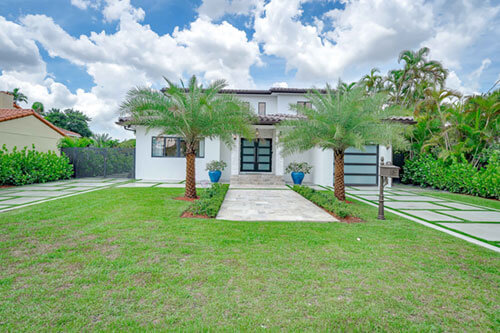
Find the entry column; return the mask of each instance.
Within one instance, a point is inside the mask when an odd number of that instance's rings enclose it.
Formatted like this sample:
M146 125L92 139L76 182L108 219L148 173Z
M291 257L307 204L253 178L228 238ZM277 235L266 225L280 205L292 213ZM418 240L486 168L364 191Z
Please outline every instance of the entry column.
M275 145L275 156L275 175L279 176L283 176L284 174L284 159L282 155L282 149L281 145L279 141L279 136L280 132L277 130L275 130L275 141L274 139Z

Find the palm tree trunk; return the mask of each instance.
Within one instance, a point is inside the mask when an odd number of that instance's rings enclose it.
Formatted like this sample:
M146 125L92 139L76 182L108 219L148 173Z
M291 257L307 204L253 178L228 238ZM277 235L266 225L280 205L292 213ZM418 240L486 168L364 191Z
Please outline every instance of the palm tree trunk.
M195 173L195 152L187 150L186 155L186 174L185 193L185 197L188 198L193 199L197 198L196 186Z
M344 172L344 150L334 150L335 167L334 174L334 190L335 196L338 200L345 201L345 195Z

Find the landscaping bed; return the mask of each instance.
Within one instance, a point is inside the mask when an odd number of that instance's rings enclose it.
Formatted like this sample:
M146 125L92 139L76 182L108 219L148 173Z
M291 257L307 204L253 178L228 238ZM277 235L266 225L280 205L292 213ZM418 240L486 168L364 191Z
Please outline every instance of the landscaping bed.
M229 188L229 184L213 183L210 188L204 189L201 192L198 200L195 200L182 215L182 217L193 217L212 218L216 217L219 210L224 200L226 194Z
M334 192L330 191L318 191L307 186L301 185L293 185L291 189L323 209L341 221L349 223L363 222L363 220L356 215L358 215L355 208L351 205L349 203L340 201L334 196Z

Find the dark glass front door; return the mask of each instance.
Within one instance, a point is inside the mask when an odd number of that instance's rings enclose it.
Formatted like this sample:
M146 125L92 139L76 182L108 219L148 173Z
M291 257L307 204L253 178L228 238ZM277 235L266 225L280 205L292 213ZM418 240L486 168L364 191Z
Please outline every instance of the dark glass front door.
M272 139L265 139L251 140L241 139L241 164L240 170L243 172L272 172Z

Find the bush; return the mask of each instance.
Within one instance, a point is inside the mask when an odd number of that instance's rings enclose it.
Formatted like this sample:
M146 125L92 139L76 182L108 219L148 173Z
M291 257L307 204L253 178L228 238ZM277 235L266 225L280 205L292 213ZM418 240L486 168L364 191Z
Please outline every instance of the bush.
M305 186L298 185L294 185L292 188L293 190L312 202L321 207L333 213L339 217L344 218L348 216L352 216L356 215L354 209L347 204L346 202L340 201L334 196L334 192L330 191L324 192L317 191L309 187Z
M226 168L227 164L223 161L220 161L214 160L208 163L207 162L206 169L208 171L222 171Z
M296 162L291 162L287 167L285 170L286 173L297 172L302 172L305 174L309 174L312 168L313 167L306 162L300 162L302 163Z
M456 159L446 162L441 159L437 159L430 155L426 154L418 155L414 158L406 161L403 167L404 172L401 181L404 183L409 183L425 187L427 186L456 193L463 193L488 198L500 199L500 152L493 152L489 158L488 163L485 167L478 169L464 160L460 161Z
M73 168L66 156L58 156L54 151L44 152L35 151L33 145L33 150L28 150L27 147L19 151L15 147L10 153L4 145L0 151L0 185L22 185L36 183L43 183L63 179L67 179L71 177L73 173Z
M228 192L229 185L227 184L214 183L211 187L206 189L201 192L199 200L196 201L186 210L192 213L198 215L206 215L210 217L215 217L217 214L224 200L227 190Z

